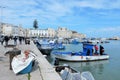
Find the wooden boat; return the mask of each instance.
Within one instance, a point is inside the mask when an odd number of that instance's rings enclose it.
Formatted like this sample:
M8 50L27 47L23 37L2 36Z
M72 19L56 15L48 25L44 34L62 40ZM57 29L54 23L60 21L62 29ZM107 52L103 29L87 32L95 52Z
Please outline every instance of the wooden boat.
M23 74L28 73L32 71L32 66L34 58L33 53L29 52L32 53L28 55L29 57L25 59L25 57L24 53L21 53L21 54L14 57L11 64L12 64L12 68L14 73L17 74Z
M95 53L93 52L94 46L93 44L83 44L83 52L53 52L52 56L53 55L56 59L57 58L61 60L72 61L88 61L101 60L109 59L109 55L101 52L100 50L100 53Z
M63 80L95 80L92 74L90 74L92 73L88 71L82 72L81 73L73 68L67 65L62 65L64 66L56 66L55 68L56 72L58 72L62 79Z

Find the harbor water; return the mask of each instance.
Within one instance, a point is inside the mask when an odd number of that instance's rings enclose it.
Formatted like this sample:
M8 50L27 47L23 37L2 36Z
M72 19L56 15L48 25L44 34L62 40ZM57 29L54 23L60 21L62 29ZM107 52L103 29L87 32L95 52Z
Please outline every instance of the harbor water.
M59 63L60 65L67 64L79 71L81 72L86 71L90 71L93 75L95 79L96 80L120 80L120 74L119 76L120 70L120 41L110 41L110 43L104 43L100 45L104 46L105 52L105 53L109 54L110 58L109 60L96 61L86 62L76 62L60 61ZM66 44L66 49L63 51L71 51L75 52L78 51L82 51L82 44L75 45L73 44ZM48 56L47 58L49 62L53 65L54 63L54 57L52 56Z

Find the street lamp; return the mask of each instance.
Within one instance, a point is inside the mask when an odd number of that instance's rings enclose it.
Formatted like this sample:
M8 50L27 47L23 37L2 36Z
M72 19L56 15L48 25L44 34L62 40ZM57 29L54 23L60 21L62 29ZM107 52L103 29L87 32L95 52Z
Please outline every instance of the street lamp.
M2 19L3 15L3 9L6 7L0 6L1 18L1 29L0 34L4 33L3 32L2 30L4 29L2 29L3 27Z
M1 12L1 23L2 23L3 11L4 7L5 8L7 7L0 6Z

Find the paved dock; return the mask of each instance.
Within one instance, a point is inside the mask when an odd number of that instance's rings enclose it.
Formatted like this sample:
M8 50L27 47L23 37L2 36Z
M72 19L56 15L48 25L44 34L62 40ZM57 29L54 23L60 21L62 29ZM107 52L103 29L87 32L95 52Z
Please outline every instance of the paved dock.
M32 72L30 74L30 80L62 80L58 73L56 73L53 67L46 59L41 53L38 49L34 44L31 40L31 42L30 45L27 45L23 43L21 45L18 43L16 47L17 48L21 50L22 51L27 50L31 50L37 55L36 60L38 61L38 65L35 67L34 68ZM16 73L15 75L13 71L9 69L9 55L5 56L4 54L8 51L13 49L11 48L6 48L2 45L0 43L0 69L1 67L0 72L0 80L29 80L28 78L28 74L16 75ZM13 41L10 41L9 44L14 44Z

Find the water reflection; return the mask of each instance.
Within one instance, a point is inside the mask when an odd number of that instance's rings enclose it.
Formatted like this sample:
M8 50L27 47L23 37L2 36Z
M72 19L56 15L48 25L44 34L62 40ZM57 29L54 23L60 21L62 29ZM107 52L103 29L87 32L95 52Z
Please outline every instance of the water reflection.
M108 44L102 44L104 47L105 48L105 52L109 54L110 55L110 59L108 60L99 61L87 62L72 62L62 61L58 62L62 65L63 64L67 64L73 67L79 71L90 71L93 75L95 78L95 80L119 80L120 78L119 74L120 66L120 53L119 55L120 49L120 41L112 41ZM82 47L81 44L79 45L66 45L66 50L64 51L82 51ZM49 56L48 58L47 58L50 63L53 64L54 62L54 58L53 58Z
M101 60L103 61L98 61L84 62L73 62L63 61L59 61L59 65L67 64L72 67L81 72L86 71L90 71L92 73L96 74L96 73L100 75L102 75L104 70L104 68L109 62L109 60ZM55 59L53 56L49 56L50 57L47 57L48 60L53 66Z
M94 72L96 72L100 74L102 74L103 73L105 64L109 63L109 61L107 60L103 60L105 61L101 61L87 62L66 62L62 61L59 63L64 64L65 63L71 66L80 71L88 71L96 73Z

